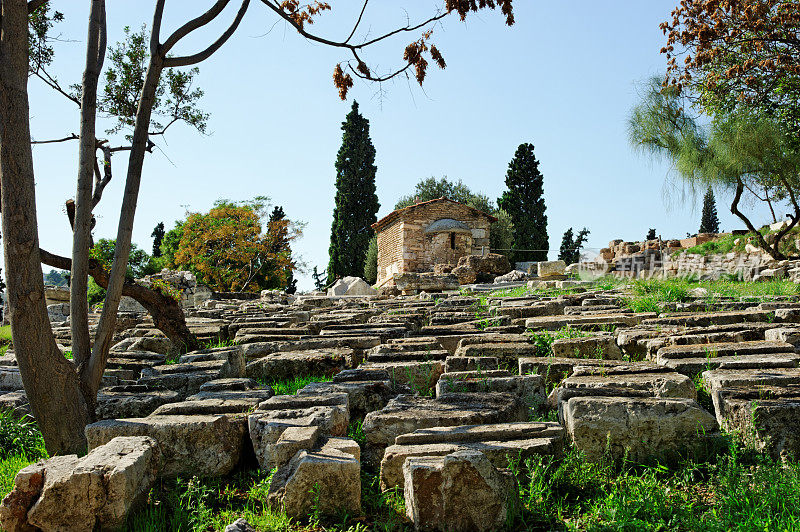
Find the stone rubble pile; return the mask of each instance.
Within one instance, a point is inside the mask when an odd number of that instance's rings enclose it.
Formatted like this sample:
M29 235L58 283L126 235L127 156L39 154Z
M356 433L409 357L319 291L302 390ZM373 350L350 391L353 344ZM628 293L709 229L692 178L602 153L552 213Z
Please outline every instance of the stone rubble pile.
M408 517L417 527L441 530L496 530L516 506L514 479L505 469L510 458L544 455L559 457L572 445L592 460L629 458L641 462L702 452L723 429L738 435L770 455L783 456L800 452L800 300L782 297L763 303L717 299L711 312L699 303L657 313L633 313L623 307L619 291L576 286L555 296L484 297L453 293L392 296L343 294L290 296L266 291L259 300L211 299L186 310L188 327L200 337L220 345L181 355L145 314L122 313L97 406L98 421L85 428L91 452L85 457L56 457L23 469L0 508L0 526L6 530L59 529L69 520L77 529L112 528L123 522L157 479L187 476L224 476L241 467L275 472L265 503L296 518L311 513L361 512L361 470L378 472L382 489L404 489ZM29 411L12 351L0 358L0 406L22 415ZM302 375L329 378L309 384L293 395L276 395L270 385ZM70 347L68 326L53 317L58 340L64 351ZM539 264L538 277L562 275L563 266ZM360 443L348 436L359 423L364 436ZM551 278L536 282L566 282Z

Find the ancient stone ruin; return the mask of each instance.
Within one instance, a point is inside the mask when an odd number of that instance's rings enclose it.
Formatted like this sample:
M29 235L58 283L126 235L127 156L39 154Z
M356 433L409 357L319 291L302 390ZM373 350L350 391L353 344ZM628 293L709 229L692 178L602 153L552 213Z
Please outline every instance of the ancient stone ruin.
M201 338L225 340L224 346L180 354L143 313L122 312L98 403L98 421L85 428L91 452L86 457L58 456L24 468L17 476L15 488L0 505L0 526L8 531L110 529L121 525L158 479L193 476L224 476L239 468L275 470L266 502L294 517L305 517L311 510L334 515L343 510L356 516L361 510L361 470L378 470L381 488L403 491L408 518L418 527L452 531L496 530L518 503L514 477L506 470L510 457L560 456L573 445L590 460L629 458L643 463L701 452L724 430L745 438L763 452L779 457L800 452L800 387L800 301L795 297L777 297L763 303L725 298L686 304L681 312L633 313L621 306L622 291L547 276L563 276L563 264L536 266L547 284L563 288L558 296L535 293L513 297L466 295L457 291L409 296L365 295L290 295L265 291L259 299L209 298L186 308L188 326ZM0 406L21 415L29 411L13 351L0 358ZM277 395L264 383L302 375L326 375L330 380L310 383L294 395ZM69 328L53 314L55 331L62 348L70 348ZM348 438L348 426L363 421L364 442Z

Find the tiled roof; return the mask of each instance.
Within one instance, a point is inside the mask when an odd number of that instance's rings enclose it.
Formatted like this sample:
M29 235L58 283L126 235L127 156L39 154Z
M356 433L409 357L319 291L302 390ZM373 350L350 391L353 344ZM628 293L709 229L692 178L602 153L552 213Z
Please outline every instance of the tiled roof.
M484 216L491 222L497 221L497 218L477 209L465 204L451 200L447 198L442 197L440 198L418 203L392 212L372 225L373 230L377 232L385 227L395 220L404 216L421 207L427 206L439 202L447 202L465 207L475 213L475 214Z

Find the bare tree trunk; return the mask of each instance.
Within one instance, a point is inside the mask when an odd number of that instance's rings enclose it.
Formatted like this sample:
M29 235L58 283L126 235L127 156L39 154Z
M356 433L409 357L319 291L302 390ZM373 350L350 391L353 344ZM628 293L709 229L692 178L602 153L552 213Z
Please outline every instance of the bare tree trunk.
M125 189L120 213L113 264L110 272L107 292L103 307L91 356L86 366L81 368L80 375L84 387L95 392L99 389L108 354L116 325L117 312L123 288L128 260L144 158L146 153L151 114L160 75L163 68L163 61L158 53L152 53L140 96L128 165Z
M769 191L767 187L766 186L764 187L765 193L765 200L770 210L772 218L773 218L773 223L777 223L777 218L771 201L769 197Z
M731 212L742 220L750 232L754 234L759 243L760 247L766 251L770 256L776 260L784 260L786 257L779 251L778 246L780 239L786 233L783 231L777 234L775 241L772 246L768 244L762 234L754 227L752 223L738 208L738 204L744 190L744 185L740 178L738 179L734 198L730 207ZM787 231L793 227L797 221L797 217L795 217Z
M84 453L87 446L84 430L88 417L85 401L79 389L78 377L71 363L62 355L55 342L47 315L38 241L34 177L29 124L29 106L27 88L28 60L28 6L26 0L2 0L0 24L0 194L2 198L2 222L8 301L14 349L28 400L44 437L49 454Z
M74 212L72 262L70 289L70 322L73 358L75 364L79 367L86 363L91 353L89 332L87 291L88 283L88 267L93 199L93 181L95 164L96 140L96 120L98 79L101 71L105 52L105 0L91 0L90 17L88 31L86 57L81 96L81 119L77 187Z

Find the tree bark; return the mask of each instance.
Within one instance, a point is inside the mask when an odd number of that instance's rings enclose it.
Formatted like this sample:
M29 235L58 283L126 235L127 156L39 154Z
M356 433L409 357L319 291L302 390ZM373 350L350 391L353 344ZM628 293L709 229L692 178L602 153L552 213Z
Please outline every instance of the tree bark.
M147 150L148 131L158 83L163 66L163 60L158 53L151 55L138 106L127 171L126 182L117 233L114 259L108 281L107 293L101 315L91 356L87 364L81 368L80 376L83 387L96 393L100 385L116 325L117 312L124 284L132 237L133 226L145 154Z
M70 289L70 321L73 361L79 367L85 364L91 354L90 349L91 342L89 332L87 290L88 286L88 268L93 200L93 180L96 161L96 121L98 80L104 59L105 49L105 0L91 0L85 66L82 85L81 102L79 154L76 198L74 205L72 263ZM83 390L87 395L92 390Z
M83 428L89 420L85 401L80 391L78 377L72 364L62 355L55 342L47 313L39 249L33 165L29 124L29 106L27 88L28 60L28 6L26 0L2 0L0 20L0 190L8 304L14 349L28 400L44 437L46 448L51 455L69 453L84 454L87 446Z

